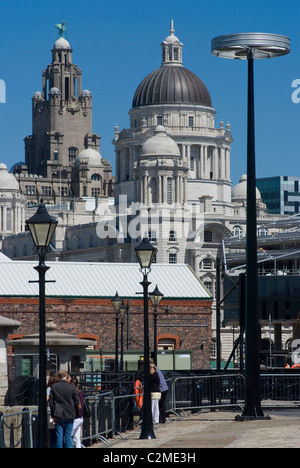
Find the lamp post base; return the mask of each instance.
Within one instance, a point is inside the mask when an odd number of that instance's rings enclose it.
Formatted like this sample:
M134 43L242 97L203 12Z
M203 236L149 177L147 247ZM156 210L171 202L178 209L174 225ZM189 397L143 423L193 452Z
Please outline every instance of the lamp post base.
M156 439L156 437L152 428L148 428L150 429L144 430L142 429L141 435L140 435L139 439L141 440L145 440Z
M235 417L235 421L240 422L248 421L261 420L271 420L271 417L267 415L259 416L253 416L243 415L239 415Z

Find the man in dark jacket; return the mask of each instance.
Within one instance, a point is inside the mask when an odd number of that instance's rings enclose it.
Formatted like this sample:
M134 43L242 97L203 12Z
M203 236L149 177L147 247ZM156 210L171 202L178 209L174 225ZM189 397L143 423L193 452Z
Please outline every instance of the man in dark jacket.
M72 434L73 424L79 405L79 398L78 393L74 386L68 382L68 372L62 369L58 374L60 381L52 386L49 400L51 415L56 425L56 441L55 448L72 448Z

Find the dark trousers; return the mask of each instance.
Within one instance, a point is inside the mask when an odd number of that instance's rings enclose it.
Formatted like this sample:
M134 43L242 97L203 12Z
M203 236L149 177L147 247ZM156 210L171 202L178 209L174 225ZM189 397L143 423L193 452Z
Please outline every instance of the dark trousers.
M168 391L168 390L165 391L161 393L161 398L159 402L160 418L159 422L161 423L165 423L166 421L166 399Z

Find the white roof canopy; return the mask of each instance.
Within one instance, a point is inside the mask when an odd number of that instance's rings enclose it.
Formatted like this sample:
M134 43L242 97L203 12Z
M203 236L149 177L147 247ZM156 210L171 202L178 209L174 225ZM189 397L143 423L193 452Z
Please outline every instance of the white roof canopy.
M139 264L111 263L57 262L45 262L50 268L46 275L46 281L55 280L55 283L50 282L46 284L46 297L86 297L101 298L114 297L116 290L120 296L126 298L141 298L142 289L140 283L143 279L143 275L139 270ZM157 284L165 299L211 299L211 295L190 267L184 264L171 265L167 264L153 264L147 279L151 282L148 292L152 292ZM0 263L0 296L26 297L37 297L39 293L38 284L28 282L38 280L38 274L34 268L38 262L9 261Z

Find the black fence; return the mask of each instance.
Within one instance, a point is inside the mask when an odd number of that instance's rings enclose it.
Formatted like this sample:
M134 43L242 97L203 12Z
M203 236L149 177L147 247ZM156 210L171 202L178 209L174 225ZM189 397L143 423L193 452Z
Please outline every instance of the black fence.
M135 377L135 373L128 373L121 376L110 373L104 377L97 372L97 376L90 375L82 375L81 381L90 412L90 417L84 420L82 436L83 445L88 446L99 440L109 446L109 439L116 434L132 430L140 422L141 414L135 404L135 396L132 390ZM200 372L192 372L187 375L183 373L166 373L169 390L167 397L167 411L168 415L177 415L180 410L194 413L208 408L213 412L217 408L224 409L230 407L241 407L244 402L244 376L237 373L230 373ZM37 440L37 409L25 408L20 412L7 414L0 413L0 448L35 448ZM300 371L288 371L276 373L264 372L261 376L261 395L262 403L270 406L284 403L287 406L300 407ZM13 397L19 402L23 398L29 401L37 387L37 381L29 378L25 385L24 381L20 382L21 394L10 391L11 402ZM84 391L84 387L88 388L88 392ZM105 391L106 387L111 390Z

